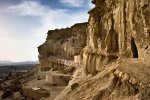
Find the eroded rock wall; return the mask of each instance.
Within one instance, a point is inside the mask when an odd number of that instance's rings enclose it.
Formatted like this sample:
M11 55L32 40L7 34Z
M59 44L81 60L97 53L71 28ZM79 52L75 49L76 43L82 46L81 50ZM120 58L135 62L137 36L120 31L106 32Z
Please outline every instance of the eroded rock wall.
M86 33L87 23L78 23L80 24L76 24L69 28L61 29L52 30L48 31L47 39L46 39L45 43L38 47L39 55L39 61L40 63L39 68L40 66L39 70L49 70L47 69L51 68L57 64L57 66L60 65L56 60L55 62L49 58L55 58L67 60L73 60L75 55L82 55L82 49L85 47L86 43Z
M89 18L89 22L87 30L87 40L86 44L87 44L86 48L84 48L83 63L84 65L86 74L91 73L91 74L95 74L98 72L106 65L118 58L143 58L143 57L148 55L150 47L149 48L150 40L150 1L148 0L94 0L91 2L95 4L95 8L89 11L90 16Z
M70 48L75 47L81 47L77 55L81 54L81 63L78 67L72 79L67 87L54 99L57 100L118 100L149 100L150 94L150 86L149 82L150 76L149 72L150 70L150 17L150 0L92 0L92 3L96 6L91 10L89 12L89 20L84 27L75 29L77 32L73 32L73 28L69 29L70 31L67 30L68 36L67 34L60 36L64 33L59 30L58 36L54 34L49 34L47 40L43 45L39 47L40 54L39 56L42 67L45 64L49 66L54 65L55 60L59 65L59 58L72 60L75 53L72 54ZM41 61L48 58L47 54L57 57L53 62L44 60L47 63ZM79 34L79 37L84 37L84 39L76 39L77 35L73 35L73 33L80 33L79 30L88 35L83 35ZM62 40L63 42L56 46L56 43ZM54 41L47 44L47 41ZM49 50L48 46L52 46ZM55 49L55 46L60 48ZM62 63L63 65L66 63Z

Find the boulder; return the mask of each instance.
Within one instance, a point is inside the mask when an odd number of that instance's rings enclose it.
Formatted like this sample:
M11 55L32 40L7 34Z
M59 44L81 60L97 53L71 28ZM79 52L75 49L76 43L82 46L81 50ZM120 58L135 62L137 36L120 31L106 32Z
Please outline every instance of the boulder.
M46 84L53 85L66 86L67 86L71 78L71 75L62 74L54 73L55 74L50 73L46 75L46 81L45 79Z
M13 91L10 89L5 89L3 92L2 96L0 97L3 99L5 99L13 95Z
M50 94L50 93L43 89L38 88L40 89L28 88L23 88L22 93L23 91L22 95L28 98L31 98L33 100L39 100L44 97L48 97Z

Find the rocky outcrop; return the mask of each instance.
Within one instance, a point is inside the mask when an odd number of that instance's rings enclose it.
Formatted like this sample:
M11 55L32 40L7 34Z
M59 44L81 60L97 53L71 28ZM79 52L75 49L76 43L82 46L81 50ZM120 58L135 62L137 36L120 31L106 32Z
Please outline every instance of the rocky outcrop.
M84 58L83 56L85 71L86 69L86 73L90 73L94 74L100 71L101 71L102 67L113 61L118 58L139 58L144 57L146 51L150 51L148 49L150 41L150 25L149 21L150 19L150 13L149 15L150 10L149 1L147 0L127 0L129 1L123 0L93 0L92 2L96 5L93 9L89 11L90 16L89 21L87 34L87 45L85 49L84 50Z
M149 100L150 96L150 83L149 85L150 75L149 73L150 69L150 64L149 60L150 50L150 0L92 0L92 3L96 5L93 9L88 12L90 16L89 15L89 20L85 31L84 32L88 35L85 35L86 40L82 46L80 53L81 57L79 62L82 62L78 66L71 80L66 88L60 95L55 98L55 100L115 100ZM65 59L73 59L70 54L71 53L67 53L67 52L63 54L66 56ZM64 50L69 50L70 52L70 47L68 47ZM43 55L46 53L44 50ZM51 37L55 39L55 36ZM63 55L60 52L59 55ZM83 41L80 42L83 43ZM61 58L64 59L64 57Z
M71 75L61 74L55 73L50 71L46 76L46 77L45 81L47 85L61 86L67 86L71 78Z
M55 62L51 59L48 58L56 58L69 60L73 60L75 55L82 55L82 49L85 47L86 43L86 33L87 23L79 23L81 24L76 24L71 27L72 28L60 29L52 30L48 31L48 35L46 40L45 43L38 47L39 55L39 59L40 63L39 68L41 71L51 68L56 64L60 64L56 62Z
M100 72L94 76L89 76L91 75L80 77L81 79L82 80L78 81L78 87L76 87L73 91L71 87L75 84L73 82L71 86L70 84L59 96L54 99L57 100L149 100L150 94L149 90L150 92L149 77L150 79L149 70L150 70L149 66L138 60L131 59L126 60L122 60L117 62L118 63L113 63L109 65L107 65L107 67ZM144 69L143 67L144 65Z

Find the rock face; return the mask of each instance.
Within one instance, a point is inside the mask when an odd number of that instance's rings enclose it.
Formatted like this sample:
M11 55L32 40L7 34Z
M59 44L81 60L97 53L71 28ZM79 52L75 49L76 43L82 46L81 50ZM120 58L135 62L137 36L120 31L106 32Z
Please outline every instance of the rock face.
M47 40L43 45L39 47L41 66L47 65L51 66L53 65L46 60L49 55L58 55L58 58L67 59L72 60L75 55L81 55L80 62L74 75L68 86L55 100L111 100L149 100L150 96L150 73L149 75L150 67L149 57L150 53L150 0L92 0L92 3L96 5L93 9L88 12L90 14L88 23L81 26L77 28L83 31L77 31L72 33L77 32L82 41L78 41L73 34L67 35L68 31L62 37L63 31L59 31L59 33L55 35L51 33L52 31L49 32ZM81 47L78 52L78 49L74 49L74 54L70 48L72 43L74 47ZM61 49L57 49L54 47L62 47ZM51 42L57 39L57 42ZM47 48L52 45L51 49ZM69 41L63 41L66 39ZM60 43L61 39L63 42ZM84 33L82 35L79 33ZM70 88L75 87L72 89Z
M79 23L81 24L76 24L71 27L72 28L60 29L52 30L48 31L48 35L45 43L38 47L39 55L40 64L40 68L38 68L42 71L53 67L53 69L55 65L58 66L58 64L62 65L64 65L58 62L53 62L57 60L52 61L51 58L58 59L58 58L60 59L73 60L74 56L77 55L82 55L82 50L86 44L86 33L87 23Z
M87 34L87 45L85 49L84 50L84 56L83 58L84 62L84 66L86 70L87 73L91 73L94 74L97 72L99 72L102 67L102 66L106 65L112 61L113 61L118 58L139 58L144 56L149 49L150 35L150 13L149 15L150 11L149 1L147 0L127 0L129 1L123 0L93 0L93 3L97 6L91 10L89 12L90 15Z

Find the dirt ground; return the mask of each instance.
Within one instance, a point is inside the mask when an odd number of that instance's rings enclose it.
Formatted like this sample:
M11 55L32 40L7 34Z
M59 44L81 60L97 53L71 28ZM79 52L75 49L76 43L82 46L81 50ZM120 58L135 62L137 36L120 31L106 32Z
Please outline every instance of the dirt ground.
M53 100L63 89L65 89L66 86L56 86L58 85L55 86L49 85L45 83L45 77L48 72L40 72L40 74L39 72L37 76L41 78L42 79L36 80L38 79L34 79L25 84L24 83L24 87L30 88L37 87L38 87L45 90L49 92L50 94L49 100ZM53 72L51 73L55 73L57 72Z

